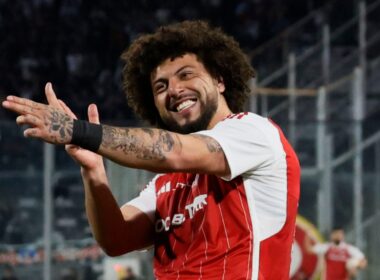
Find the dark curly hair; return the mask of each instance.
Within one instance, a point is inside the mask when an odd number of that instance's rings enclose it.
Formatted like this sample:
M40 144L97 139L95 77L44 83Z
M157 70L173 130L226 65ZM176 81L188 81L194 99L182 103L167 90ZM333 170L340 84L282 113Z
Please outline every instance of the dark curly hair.
M161 63L169 58L175 58L188 53L192 53L196 55L198 60L202 63L213 78L218 78L222 77L226 88L224 96L228 105L232 112L236 113L242 111L250 92L247 82L250 78L254 77L255 73L247 58L240 48L237 42L231 37L222 32L220 28L213 28L203 21L185 21L183 22L161 27L154 33L140 36L131 45L120 57L126 62L123 71L123 85L127 98L128 104L141 118L150 122L150 124L163 127L161 119L155 106L153 96L150 79L151 72Z

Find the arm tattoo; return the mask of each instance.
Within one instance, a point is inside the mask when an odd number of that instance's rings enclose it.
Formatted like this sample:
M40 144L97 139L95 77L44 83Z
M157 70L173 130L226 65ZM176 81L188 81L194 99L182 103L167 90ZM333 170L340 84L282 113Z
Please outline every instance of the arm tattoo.
M165 130L145 128L120 128L104 125L103 128L103 138L101 146L103 148L122 152L127 155L135 155L137 158L145 160L163 160L167 159L165 154L173 149L175 142L171 133Z
M214 138L204 135L198 134L194 134L193 136L201 140L206 144L207 148L210 153L214 153L223 152L223 150L219 143Z
M71 140L73 131L73 119L71 119L68 115L63 112L58 110L54 108L49 111L49 115L45 118L45 126L49 126L49 132L52 133L51 138L52 142L63 143L67 143Z

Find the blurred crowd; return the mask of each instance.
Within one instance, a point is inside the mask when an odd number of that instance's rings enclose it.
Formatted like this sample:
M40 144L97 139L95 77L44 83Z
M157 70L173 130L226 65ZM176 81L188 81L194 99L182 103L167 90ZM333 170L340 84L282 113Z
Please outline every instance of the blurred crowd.
M121 53L138 34L154 30L157 26L185 19L207 19L211 24L220 26L239 41L244 49L251 50L270 38L324 2L315 0L302 1L260 0L241 0L237 1L217 0L201 0L185 1L164 0L158 1L150 0L132 1L118 0L114 1L98 0L0 0L0 74L0 100L10 93L40 101L43 101L43 89L46 82L51 81L58 95L81 117L85 117L87 105L91 102L98 103L102 120L115 120L134 119L131 113L126 107L125 97L121 92L121 71L122 65L119 57ZM0 119L14 118L12 114L0 109Z

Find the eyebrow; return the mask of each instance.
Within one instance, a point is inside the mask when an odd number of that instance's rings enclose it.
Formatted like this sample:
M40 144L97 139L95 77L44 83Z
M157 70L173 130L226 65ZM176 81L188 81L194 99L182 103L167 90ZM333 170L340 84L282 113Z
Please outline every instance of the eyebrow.
M182 71L184 69L188 67L193 68L194 68L193 66L189 65L185 65L183 66L176 70L177 71L173 74L175 75ZM166 79L164 78L160 78L156 80L152 83L153 86L158 83L161 82L165 82Z

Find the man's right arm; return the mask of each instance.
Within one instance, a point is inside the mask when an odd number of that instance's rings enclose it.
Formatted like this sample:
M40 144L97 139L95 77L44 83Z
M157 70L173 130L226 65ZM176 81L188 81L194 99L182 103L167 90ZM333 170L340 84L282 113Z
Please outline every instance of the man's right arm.
M81 172L85 190L85 204L87 216L95 238L107 255L114 256L121 255L136 250L145 248L153 244L153 237L154 229L153 224L147 215L134 206L124 205L120 209L110 190L105 170L104 168L93 169L89 170L82 168Z
M92 152L73 145L66 145L66 150L71 157L81 166L81 171L85 192L85 205L87 216L95 238L99 244L108 255L115 256L138 249L144 248L151 244L153 239L151 234L153 228L152 223L145 213L132 206L124 206L120 209L110 190L103 159L102 157ZM46 93L49 104L62 109L70 116L75 119L76 117L69 107L62 101L56 99L51 84L47 84L46 89ZM88 107L88 120L93 123L99 124L99 115L96 105L93 104ZM140 234L131 234L136 231Z

